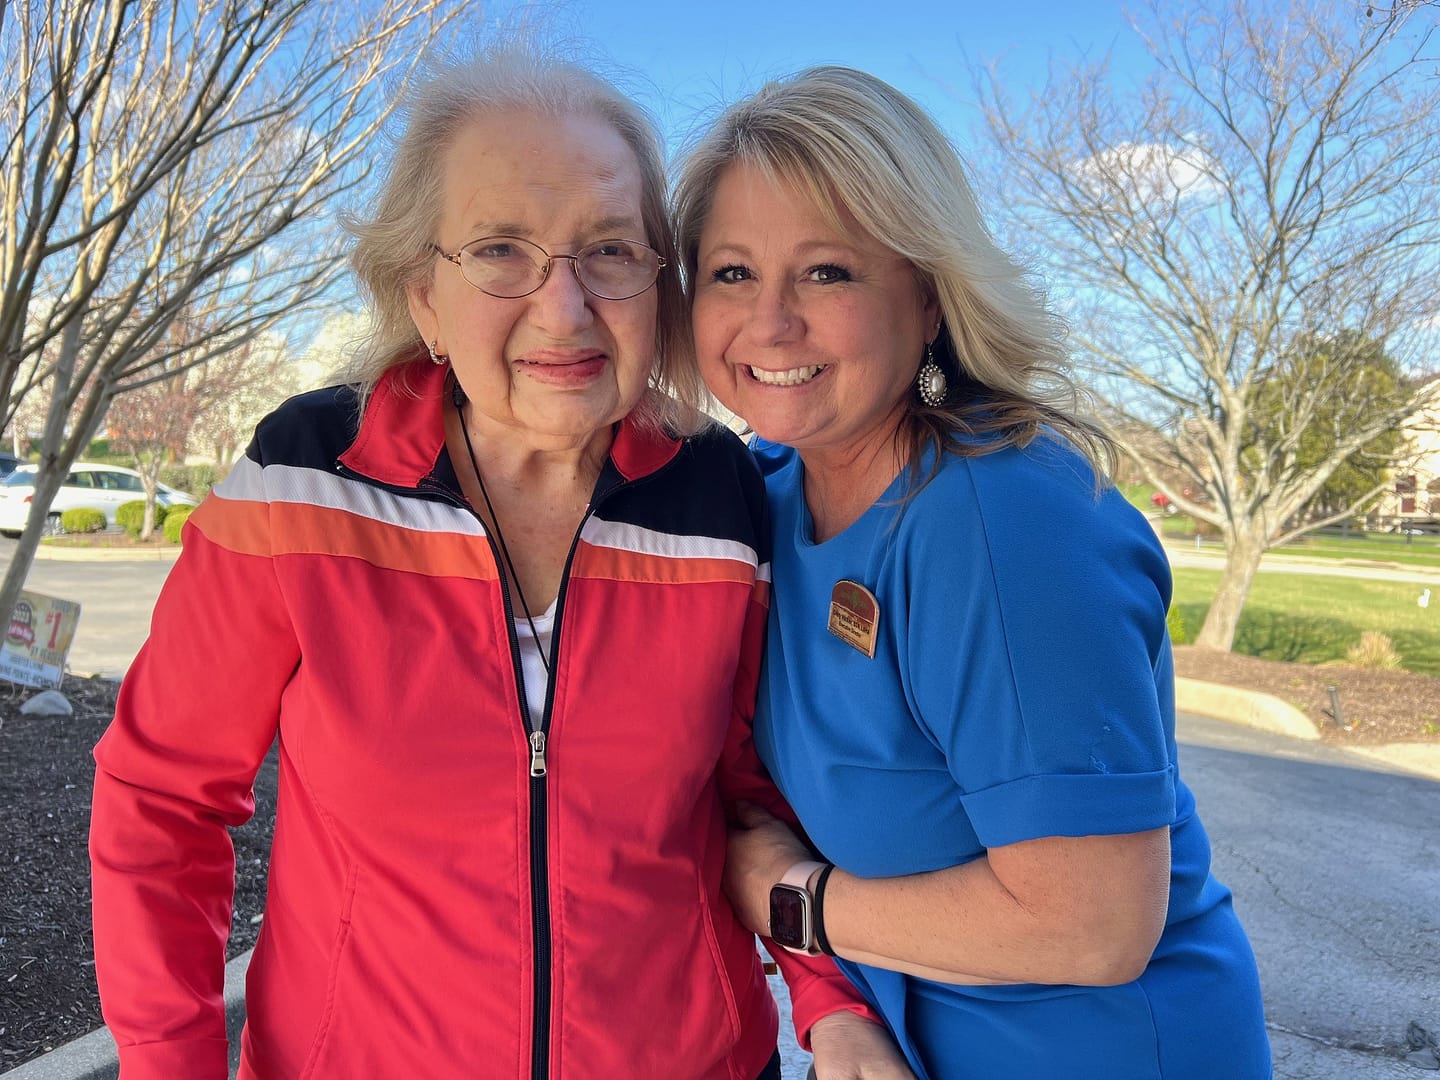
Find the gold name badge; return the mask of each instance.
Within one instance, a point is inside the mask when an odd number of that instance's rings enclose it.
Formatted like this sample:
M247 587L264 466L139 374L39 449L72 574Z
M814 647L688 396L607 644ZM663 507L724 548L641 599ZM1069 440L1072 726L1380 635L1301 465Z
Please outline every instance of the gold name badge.
M875 597L864 585L842 578L832 589L828 626L831 633L870 658L874 657L878 634L879 606Z

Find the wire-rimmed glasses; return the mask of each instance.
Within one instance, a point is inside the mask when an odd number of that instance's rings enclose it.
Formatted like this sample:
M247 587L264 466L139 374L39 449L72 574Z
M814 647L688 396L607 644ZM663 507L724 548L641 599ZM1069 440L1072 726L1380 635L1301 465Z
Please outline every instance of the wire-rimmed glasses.
M545 282L555 259L569 260L581 288L600 299L625 300L641 294L654 284L666 261L651 247L635 240L607 239L588 244L572 254L553 255L532 242L517 237L495 236L473 240L453 255L432 244L434 252L457 266L468 284L496 298L521 298L538 290Z

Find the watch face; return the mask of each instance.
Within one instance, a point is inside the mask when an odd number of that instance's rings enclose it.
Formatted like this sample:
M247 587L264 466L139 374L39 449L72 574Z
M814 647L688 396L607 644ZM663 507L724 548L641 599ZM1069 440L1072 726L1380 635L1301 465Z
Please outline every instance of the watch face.
M785 885L778 884L773 886L770 895L770 937L780 946L791 949L804 951L810 947L810 896L805 890Z

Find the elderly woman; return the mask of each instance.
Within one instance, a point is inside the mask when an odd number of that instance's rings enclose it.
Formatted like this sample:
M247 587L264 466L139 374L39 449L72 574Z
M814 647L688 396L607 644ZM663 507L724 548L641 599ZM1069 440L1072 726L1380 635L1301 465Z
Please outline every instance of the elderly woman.
M715 395L754 427L772 515L774 596L755 727L757 748L820 854L756 807L732 838L727 886L749 925L793 949L832 954L890 1024L919 1077L962 1078L1255 1078L1271 1074L1255 963L1227 890L1210 875L1208 841L1176 766L1166 561L1151 529L1101 477L1105 440L1074 415L1055 321L985 231L954 148L919 107L883 82L853 70L820 67L770 86L729 110L684 163L675 198L700 370Z
M97 977L126 1080L218 1080L227 1074L222 979L234 866L227 830L252 814L252 777L278 734L280 785L265 921L249 970L242 1078L779 1077L775 1009L754 944L722 893L726 803L740 797L781 805L754 757L749 727L767 599L762 482L740 441L697 420L698 380L673 364L685 317L668 228L659 142L645 115L607 83L576 67L516 51L438 65L419 85L372 219L359 223L355 265L376 309L366 378L291 400L261 424L245 457L196 514L97 757L92 846ZM909 1075L833 961L786 965L799 1031L811 1030L822 1076Z

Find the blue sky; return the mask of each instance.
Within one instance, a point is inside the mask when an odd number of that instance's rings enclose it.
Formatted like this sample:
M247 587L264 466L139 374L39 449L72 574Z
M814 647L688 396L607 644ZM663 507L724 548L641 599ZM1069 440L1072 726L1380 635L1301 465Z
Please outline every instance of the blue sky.
M1018 98L1043 87L1051 58L1062 68L1085 56L1095 60L1112 53L1116 74L1134 78L1149 64L1118 0L1000 0L991 4L965 0L731 0L709 3L684 0L494 0L475 15L506 24L531 16L611 77L656 115L675 152L725 105L759 88L766 81L817 63L841 63L866 70L892 83L927 107L963 150L975 143L969 131L975 123L969 65L998 59L1007 90Z
M1001 0L997 3L852 0L805 2L787 0L731 0L719 3L693 3L682 0L562 0L543 9L565 33L591 45L596 55L636 74L625 86L658 114L671 141L681 141L714 110L759 87L765 80L816 63L840 63L868 70L921 101L962 143L969 123L967 63L1000 57L1007 86L1018 95L1043 86L1048 60L1113 52L1120 70L1133 73L1143 65L1143 54L1118 2L1103 0Z

